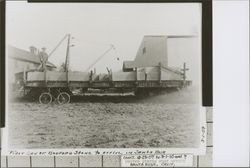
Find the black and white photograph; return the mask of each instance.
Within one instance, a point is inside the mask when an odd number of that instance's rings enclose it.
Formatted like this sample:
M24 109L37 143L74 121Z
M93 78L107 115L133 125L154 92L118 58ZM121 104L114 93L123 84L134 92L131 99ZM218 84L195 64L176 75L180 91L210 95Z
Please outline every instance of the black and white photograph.
M140 149L144 148L185 149L198 149L201 145L201 128L203 124L202 109L202 87L201 82L202 76L201 17L202 9L199 3L95 3L32 3L13 1L7 1L6 6L6 91L7 103L5 137L8 149L22 150L55 149Z

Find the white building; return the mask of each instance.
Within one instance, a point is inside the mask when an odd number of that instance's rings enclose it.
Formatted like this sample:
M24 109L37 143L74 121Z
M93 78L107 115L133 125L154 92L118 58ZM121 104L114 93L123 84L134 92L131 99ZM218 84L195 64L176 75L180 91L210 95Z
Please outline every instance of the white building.
M33 70L38 68L39 67L41 63L39 58L37 49L34 47L30 47L30 51L28 51L11 46L8 46L8 75L10 83L15 81L15 74L21 72L29 70ZM48 61L47 64L48 71L49 70L53 70L57 67L55 65Z

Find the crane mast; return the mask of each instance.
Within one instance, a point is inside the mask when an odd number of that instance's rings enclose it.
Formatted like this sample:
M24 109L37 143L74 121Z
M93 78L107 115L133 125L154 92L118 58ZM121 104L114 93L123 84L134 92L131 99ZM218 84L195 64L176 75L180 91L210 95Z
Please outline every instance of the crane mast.
M68 72L69 70L69 54L70 50L69 52L70 48L70 41L71 35L69 34L67 35L68 37L67 49L66 53L65 66L65 72Z

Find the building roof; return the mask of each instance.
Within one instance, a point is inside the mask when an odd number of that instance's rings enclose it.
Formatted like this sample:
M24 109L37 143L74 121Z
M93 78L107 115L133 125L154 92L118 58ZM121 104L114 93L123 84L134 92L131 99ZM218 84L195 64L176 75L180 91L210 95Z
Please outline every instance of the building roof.
M30 63L40 64L40 60L38 56L38 55L32 53L28 51L21 49L11 46L8 46L8 55L10 58L26 62L32 62ZM52 63L48 61L47 64L47 66L55 68L57 67Z
M197 35L191 34L189 35L146 35L143 37L150 38L152 37L153 39L154 37L157 38L157 37L160 38L192 38L197 37Z

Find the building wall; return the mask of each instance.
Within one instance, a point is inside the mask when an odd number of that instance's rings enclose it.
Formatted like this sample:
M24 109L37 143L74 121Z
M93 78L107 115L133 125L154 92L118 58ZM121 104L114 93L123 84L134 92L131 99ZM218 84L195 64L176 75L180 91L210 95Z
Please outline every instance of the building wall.
M137 67L141 67L158 66L160 61L162 65L163 66L167 67L168 66L167 51L167 36L145 36L143 39L141 44L137 52L136 58L135 59L135 63Z
M14 59L9 59L8 72L8 78L10 83L14 83L15 81L15 73L22 72L25 70L35 69L40 65L35 63L29 62L27 62Z
M37 69L40 65L40 64L24 61L19 60L15 59L9 59L9 64L8 71L9 69L8 75L9 81L10 83L14 83L15 81L15 74L21 72L25 71L24 70L28 71L27 70ZM48 70L53 70L53 68L47 66Z

